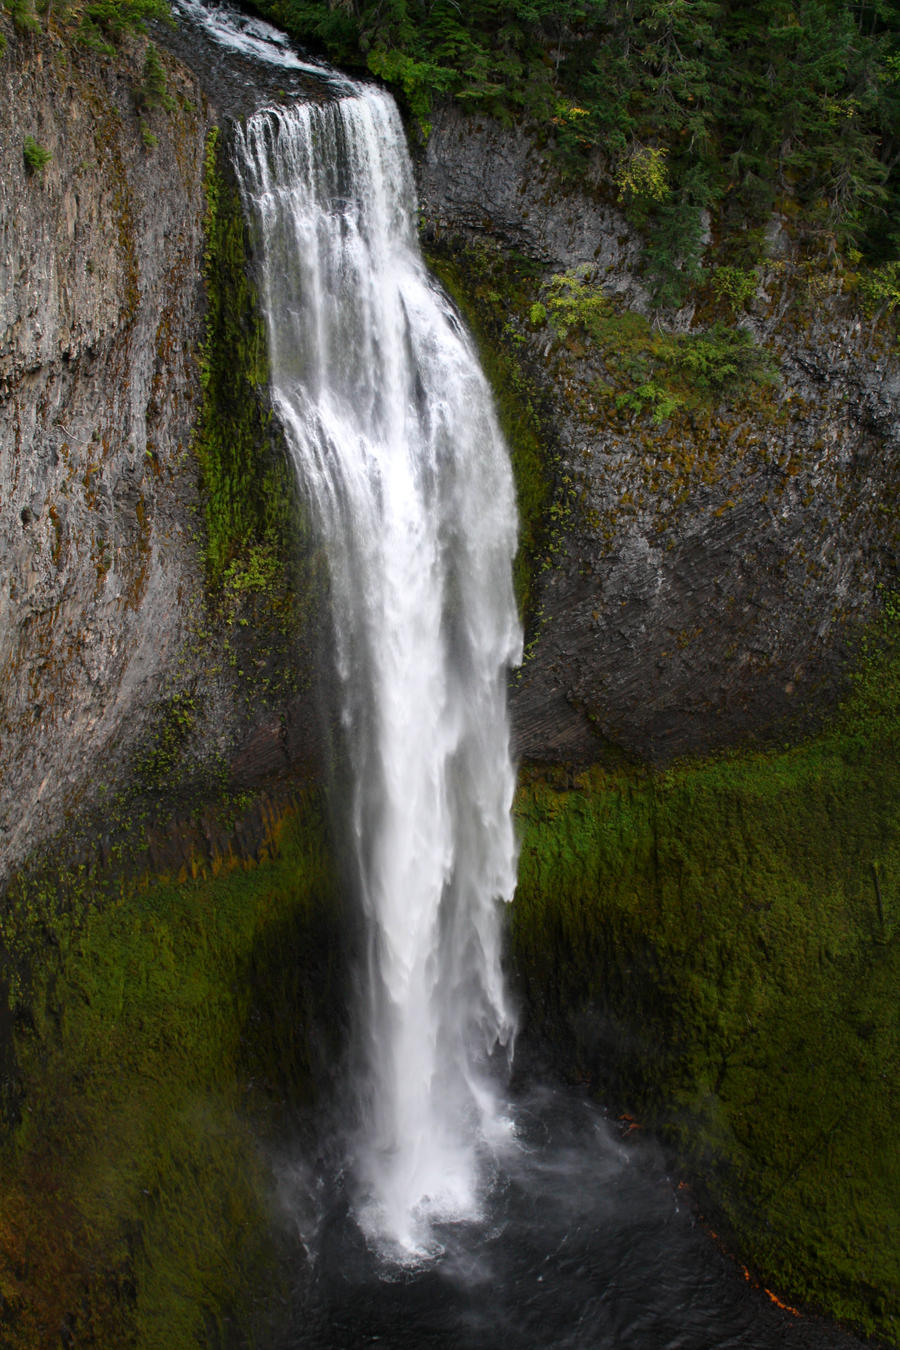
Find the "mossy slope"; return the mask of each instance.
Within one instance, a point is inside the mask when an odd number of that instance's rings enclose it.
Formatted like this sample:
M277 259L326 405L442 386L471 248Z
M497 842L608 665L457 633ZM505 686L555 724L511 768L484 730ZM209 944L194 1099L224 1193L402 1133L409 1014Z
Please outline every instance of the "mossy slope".
M339 1041L341 1018L333 1013L341 927L321 805L312 797L270 822L266 855L256 867L235 866L233 858L198 867L198 876L121 888L102 907L60 906L51 922L35 924L20 916L42 958L29 963L33 976L28 998L15 1008L20 1107L0 1162L0 1343L19 1349L67 1344L168 1349L247 1343L254 1291L275 1279L269 1207L271 1182L259 1142L271 1125L271 1103L301 1102Z
M666 772L524 775L517 808L523 850L512 927L513 954L533 1023L553 1040L571 1070L590 1078L604 1097L664 1134L738 1252L782 1292L900 1344L900 1143L895 1129L900 1093L900 790L895 767L900 734L900 666L895 655L870 662L861 686L831 731L798 748L675 766Z

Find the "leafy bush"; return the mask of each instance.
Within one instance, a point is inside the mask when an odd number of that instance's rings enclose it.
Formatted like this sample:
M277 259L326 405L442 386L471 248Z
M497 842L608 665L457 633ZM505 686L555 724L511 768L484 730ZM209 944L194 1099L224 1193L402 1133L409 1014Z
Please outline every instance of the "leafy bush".
M558 337L564 340L572 329L579 327L586 336L597 338L599 334L599 324L610 314L610 302L599 288L590 281L590 268L583 267L573 271L554 275L549 282L547 304L550 322Z
M900 302L900 262L893 261L861 273L858 280L858 290L865 309L870 315L882 309L891 314Z
M671 189L667 164L668 149L645 146L638 146L622 161L615 175L615 180L619 190L619 200L639 204L644 207L654 203L661 203L669 196Z
M665 421L685 403L685 398L666 386L651 380L631 390L618 394L615 401L618 409L629 409L640 413L651 409L654 423L658 426Z
M429 119L433 94L447 85L453 72L426 62L417 61L401 51L394 49L388 50L379 47L369 53L367 63L369 71L388 83L400 86L412 114L416 119L423 137L427 139L431 128Z
M759 284L759 275L757 269L743 269L739 267L723 265L716 268L712 275L712 289L717 299L724 301L735 311L743 309L752 298Z
M610 300L592 280L589 268L554 275L545 287L546 311L551 327L562 342L575 337L593 347L594 354L602 363L616 392L615 405L619 410L651 411L655 422L663 422L683 407L688 408L718 397L743 395L751 385L761 387L777 382L777 365L765 349L757 345L749 332L719 324L704 333L672 333L653 328L646 317L633 311L617 311ZM533 324L536 312L545 310L544 302L535 302L530 311Z

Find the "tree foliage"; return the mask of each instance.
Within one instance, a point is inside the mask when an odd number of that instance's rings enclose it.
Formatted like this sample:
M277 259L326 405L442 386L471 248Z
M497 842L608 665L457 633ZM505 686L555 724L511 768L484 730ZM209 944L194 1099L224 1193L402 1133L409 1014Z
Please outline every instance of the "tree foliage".
M472 0L464 6L453 0L260 0L261 7L306 42L318 45L339 62L364 66L394 86L425 129L434 95L449 95L503 119L526 118L543 128L564 167L579 172L585 155L598 148L607 156L629 215L647 238L647 271L661 301L676 305L697 278L710 222L719 238L735 240L762 222L776 201L790 200L801 227L824 247L855 247L878 262L900 252L900 232L893 226L900 202L900 0L671 0ZM752 268L756 257L732 256L724 262Z

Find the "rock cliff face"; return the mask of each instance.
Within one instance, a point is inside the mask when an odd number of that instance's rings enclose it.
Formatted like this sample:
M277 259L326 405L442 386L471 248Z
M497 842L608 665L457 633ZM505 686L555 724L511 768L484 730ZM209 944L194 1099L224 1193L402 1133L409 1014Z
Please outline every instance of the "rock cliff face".
M212 593L205 566L203 501L193 444L201 403L199 355L204 337L205 145L216 114L190 72L165 56L170 108L140 108L144 42L135 40L110 61L43 34L21 36L8 23L9 46L0 66L0 679L0 876L53 835L66 818L146 776L154 788L175 789L201 766L237 787L279 774L295 750L287 688L298 681L272 669L285 655L255 646L254 626L241 623L256 597L241 576L232 594ZM29 169L22 150L27 135L52 156L43 168ZM250 694L249 674L267 686L279 682L279 697Z
M537 604L544 617L531 660L512 694L519 749L525 758L591 760L609 743L639 757L661 760L774 733L788 723L804 726L833 701L857 628L879 605L879 584L897 576L897 456L900 449L900 367L884 326L861 316L849 279L822 258L802 260L783 221L775 220L755 293L738 321L776 358L778 386L655 418L620 399L604 353L528 321L528 312L511 302L499 340L512 343L543 401L568 495L553 568L543 572ZM457 250L495 238L541 264L532 299L546 299L547 276L582 267L601 287L616 312L654 317L637 269L640 249L602 173L577 187L560 181L548 159L523 136L450 110L438 117L419 171L426 230L435 248ZM692 310L676 315L675 330L688 328Z
M50 864L7 890L0 916L0 1115L14 1137L15 1167L1 1168L0 1303L12 1343L128 1344L208 1340L213 1319L259 1288L257 1238L266 1218L251 1132L321 1080L342 1049L341 985L353 936L318 794L279 807L277 789L317 762L312 644L322 597L301 523L269 553L268 532L245 540L247 448L257 436L274 462L278 443L255 387L265 383L241 220L208 131L249 94L211 62L202 83L165 56L172 111L137 112L142 44L109 63L47 36L18 34L0 12L0 296L0 881L68 822L124 791L206 806L178 832L151 818L142 843L152 888L97 905L106 858L69 894ZM830 705L857 631L896 576L900 369L887 323L861 316L850 275L799 253L784 221L774 223L755 293L737 317L776 360L781 382L674 406L661 417L623 381L613 348L552 328L548 277L585 266L610 299L610 331L642 361L652 339L638 243L602 176L573 189L522 134L443 111L420 164L425 232L436 257L452 260L484 341L503 354L514 397L536 409L554 501L536 492L529 658L511 699L520 754L541 761L669 757L773 733ZM673 1135L761 1269L861 1325L896 1338L895 1179L896 1025L883 1017L897 983L896 688L872 663L861 699L828 744L647 774L614 765L525 773L518 803L523 868L513 916L513 958L532 1016L596 1084ZM211 481L224 503L218 563L210 563ZM221 802L221 788L264 785L271 795ZM52 154L43 169L25 165L26 135ZM724 312L706 295L705 325Z
M141 83L137 57L113 65L44 38L14 38L0 66L0 544L0 664L3 692L0 761L0 837L7 866L16 862L97 782L116 786L117 774L188 637L201 581L193 538L196 483L189 466L189 435L197 404L196 341L200 330L204 136L209 122L188 74L172 72L180 107L170 115L148 118L160 142L151 149L142 140L132 91ZM22 156L26 133L53 155L43 170L29 172Z

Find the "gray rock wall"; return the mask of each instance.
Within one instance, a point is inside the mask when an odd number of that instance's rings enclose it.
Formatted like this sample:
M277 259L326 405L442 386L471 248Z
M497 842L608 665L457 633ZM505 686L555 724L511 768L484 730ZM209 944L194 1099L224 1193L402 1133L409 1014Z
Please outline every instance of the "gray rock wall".
M191 435L200 400L196 348L202 335L203 173L205 136L215 115L185 68L165 57L177 109L144 115L158 143L146 146L135 98L144 53L140 41L110 64L46 36L22 37L3 19L10 40L0 76L0 874L61 827L68 813L125 783L165 698L186 695L196 713L194 757L219 756L235 782L263 781L315 758L311 696L255 701L252 671L272 662L250 653L243 678L208 607L202 564L202 521ZM655 425L644 415L617 413L596 393L606 376L594 353L572 350L510 311L516 355L542 390L560 468L575 486L553 567L541 575L538 603L544 614L533 655L512 690L519 753L535 759L590 760L608 743L656 760L774 731L787 719L804 723L835 697L857 624L877 608L879 583L896 576L900 371L885 326L862 321L853 300L826 278L805 297L787 236L774 240L773 259L745 321L781 360L782 385L766 407L724 405L693 424ZM447 110L439 116L419 173L427 228L466 241L486 238L539 259L547 274L588 263L618 304L646 314L650 303L639 273L640 249L599 170L577 190L559 183L550 164L523 134ZM22 152L28 134L53 155L43 171L29 172Z
M513 710L519 753L527 758L590 760L609 742L630 754L660 760L811 725L836 698L861 624L878 611L881 584L896 581L898 556L897 487L900 476L900 368L891 324L861 317L851 278L819 259L802 261L783 224L775 220L757 294L738 319L774 355L781 373L778 388L655 424L649 413L616 408L616 382L599 353L534 325L511 303L502 334L545 403L548 439L571 486L571 501L553 568L541 573L537 605L544 615L532 656L513 688ZM424 229L443 248L498 240L542 263L544 276L585 265L617 307L654 317L639 273L640 248L599 165L578 185L559 181L549 161L524 135L447 107L438 115L419 169ZM695 314L691 307L674 317L672 327L685 332Z
M133 90L140 84L142 46L111 63L45 36L16 36L9 26L9 46L0 66L0 557L0 852L7 867L60 824L64 811L105 781L115 787L118 768L188 636L199 590L195 477L190 464L189 440L198 394L194 354L200 330L204 139L208 120L194 82L170 63L170 85L180 104L172 114L157 110L145 118L159 142L151 149L143 141ZM22 152L26 134L53 155L43 171L28 172Z
M277 562L282 570L261 590L242 573L231 589L221 562L214 576L206 566L206 498L195 451L202 418L201 347L230 338L206 334L206 172L212 126L219 126L216 210L236 250L210 281L239 338L255 319L227 167L227 115L210 94L209 68L218 70L217 90L228 91L228 78L202 36L163 29L154 38L175 43L197 65L197 73L163 50L171 106L147 110L139 96L147 38L125 38L112 58L88 52L65 33L20 34L0 15L9 46L0 63L0 880L73 820L96 820L100 839L128 824L134 804L148 822L203 806L207 797L264 785L277 792L320 771L323 744L316 673L319 640L318 562L292 502L278 516L297 520ZM284 451L253 371L234 371L253 406L244 420L263 429L251 476ZM214 441L245 434L230 421L237 410L210 404L207 428ZM41 170L29 171L23 151L27 135L53 156ZM267 95L252 84L249 72L234 78L245 109ZM246 568L258 538L235 539L235 565ZM219 367L247 359L246 352L215 349Z

